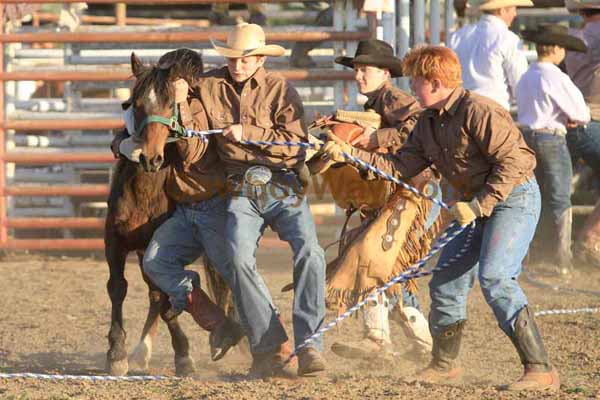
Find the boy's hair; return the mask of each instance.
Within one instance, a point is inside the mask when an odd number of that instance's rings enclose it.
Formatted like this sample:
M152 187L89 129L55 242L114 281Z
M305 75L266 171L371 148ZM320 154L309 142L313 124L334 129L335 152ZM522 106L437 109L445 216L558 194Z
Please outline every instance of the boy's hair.
M449 48L442 46L435 46L430 45L416 48L409 52L405 57L403 61L403 74L412 77L422 77L430 81L434 79L439 79L444 86L448 88L455 88L462 83L461 76L461 65L456 53Z
M535 46L538 58L548 56L553 54L556 49L556 47L561 47L557 45L537 44L535 44Z

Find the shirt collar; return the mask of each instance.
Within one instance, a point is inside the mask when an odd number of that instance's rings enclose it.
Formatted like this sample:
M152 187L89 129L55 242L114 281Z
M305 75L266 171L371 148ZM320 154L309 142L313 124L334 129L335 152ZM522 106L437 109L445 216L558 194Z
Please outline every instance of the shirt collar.
M533 65L539 69L554 70L552 71L559 70L560 72L560 68L556 65L550 62L546 61L540 62L541 61L536 61Z
M498 28L503 28L501 29L507 30L509 29L505 22L497 16L489 14L485 14L481 17L480 21L486 22L493 25Z
M461 86L459 86L453 90L449 97L447 99L444 105L440 111L446 112L452 116L455 115L458 108L460 104L462 99L466 93L465 89Z

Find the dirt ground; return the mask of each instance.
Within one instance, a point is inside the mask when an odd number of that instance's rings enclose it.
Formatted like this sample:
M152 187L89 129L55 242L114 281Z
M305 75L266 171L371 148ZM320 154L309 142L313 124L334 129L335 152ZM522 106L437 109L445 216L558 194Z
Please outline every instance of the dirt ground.
M289 380L253 381L244 379L251 360L238 349L216 364L209 360L207 334L199 329L187 314L182 317L183 326L190 338L197 371L192 378L154 382L111 382L93 383L77 381L56 382L28 379L0 380L0 399L213 399L368 399L391 398L422 399L556 399L600 398L600 314L582 314L539 317L538 322L551 357L561 374L562 386L558 394L533 393L526 395L500 391L499 387L518 378L521 372L517 355L509 341L497 327L492 314L476 286L469 300L469 319L462 348L461 361L466 371L466 379L462 384L435 386L406 382L420 366L399 358L392 361L363 362L338 358L328 349L332 342L360 337L361 325L358 317L348 320L325 336L328 372L320 377ZM31 372L53 374L103 374L110 317L110 304L105 288L109 272L102 258L71 258L13 255L0 263L2 302L0 309L0 373ZM291 252L285 247L269 242L269 247L261 248L258 255L259 266L287 323L291 326L291 294L278 290L291 279ZM140 334L147 307L147 291L132 257L127 272L129 290L124 309L129 348L133 349ZM600 307L600 298L589 294L555 291L534 285L521 279L534 310L588 307ZM163 324L154 345L154 354L147 374L174 376L173 354L167 331ZM593 290L600 288L600 269L580 265L578 274L568 283L568 287ZM329 243L335 231L329 220L318 226L323 244ZM398 325L392 325L395 346L401 354L407 343ZM423 278L419 297L425 312L429 307L427 278ZM549 283L553 283L549 277L541 277Z

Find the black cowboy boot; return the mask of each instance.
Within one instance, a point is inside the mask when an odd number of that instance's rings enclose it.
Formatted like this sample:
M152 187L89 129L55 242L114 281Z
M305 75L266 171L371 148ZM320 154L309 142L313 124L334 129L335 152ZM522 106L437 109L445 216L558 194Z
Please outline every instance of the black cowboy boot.
M526 306L518 313L515 323L515 328L513 333L510 338L518 353L521 361L524 367L524 374L518 381L508 386L507 389L512 391L531 390L558 390L560 387L560 382L557 370L549 363L548 357L542 339L535 321L533 312Z
M463 328L466 322L464 320L445 327L442 332L438 335L433 336L432 360L427 368L420 372L417 376L417 380L432 383L439 383L457 380L461 378L463 373L462 368L458 366L456 360L459 354Z

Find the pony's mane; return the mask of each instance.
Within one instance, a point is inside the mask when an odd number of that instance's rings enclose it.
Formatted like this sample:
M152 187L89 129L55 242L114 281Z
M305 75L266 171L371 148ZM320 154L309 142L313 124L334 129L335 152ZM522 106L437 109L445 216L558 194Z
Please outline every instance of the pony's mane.
M157 103L160 107L165 107L172 103L174 94L172 87L169 83L175 80L181 78L185 79L192 87L195 84L203 70L203 62L200 54L195 51L183 48L172 51L165 54L161 57L156 65L150 66L146 66L136 77L136 81L132 90L132 94L134 101L141 99L147 99L153 89Z

